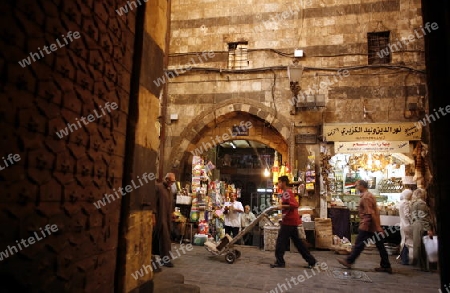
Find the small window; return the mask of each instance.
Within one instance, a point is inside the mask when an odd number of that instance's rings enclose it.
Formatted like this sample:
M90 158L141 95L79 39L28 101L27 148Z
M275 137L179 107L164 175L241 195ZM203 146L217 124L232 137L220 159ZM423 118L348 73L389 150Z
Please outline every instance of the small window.
M384 31L386 32L367 33L368 45L368 65L375 64L387 64L391 62L391 58L392 56L391 47L389 43L390 31Z
M248 47L248 42L231 42L233 43L228 43L228 50L229 54L228 63L228 68L231 69L242 69L247 68L249 64L248 57L247 49Z

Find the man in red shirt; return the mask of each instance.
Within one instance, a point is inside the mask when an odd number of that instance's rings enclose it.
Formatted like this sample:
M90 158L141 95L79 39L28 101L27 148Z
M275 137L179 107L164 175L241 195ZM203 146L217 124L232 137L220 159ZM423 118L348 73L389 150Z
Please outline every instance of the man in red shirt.
M278 206L282 211L282 220L277 239L275 252L276 262L270 265L271 268L284 268L285 266L284 255L289 239L292 239L295 246L301 255L307 262L309 268L313 268L318 261L313 257L300 239L297 227L301 224L301 220L298 211L299 204L295 198L291 190L287 188L289 181L288 176L282 176L278 178L278 186L282 191L282 197L281 195L282 204Z
M355 241L355 244L350 255L345 259L338 259L338 262L348 268L352 266L363 250L368 243L375 243L381 258L380 267L374 269L378 272L385 272L392 274L391 266L389 260L388 254L384 245L384 235L380 223L380 216L375 197L368 190L368 183L363 180L356 181L356 187L360 193L359 213L360 223L358 231L358 235Z

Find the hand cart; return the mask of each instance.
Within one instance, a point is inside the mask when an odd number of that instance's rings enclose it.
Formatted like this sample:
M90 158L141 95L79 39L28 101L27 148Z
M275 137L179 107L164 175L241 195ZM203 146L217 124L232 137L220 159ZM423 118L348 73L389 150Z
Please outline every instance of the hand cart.
M268 220L269 213L273 211L278 210L278 206L272 206L262 211L260 215L245 228L242 230L233 238L227 234L224 238L221 239L220 243L216 244L212 242L205 242L204 247L211 253L216 256L225 255L225 259L227 263L232 264L237 259L241 256L241 252L239 250L235 249L233 245L238 241L241 240L244 235L252 230L262 219L267 218Z

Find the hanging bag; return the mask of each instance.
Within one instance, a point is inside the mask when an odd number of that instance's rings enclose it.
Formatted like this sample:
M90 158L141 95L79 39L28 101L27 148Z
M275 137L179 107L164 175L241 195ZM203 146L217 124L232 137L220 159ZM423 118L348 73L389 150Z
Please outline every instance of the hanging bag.
M429 262L437 262L438 260L438 240L437 236L433 236L432 240L428 235L425 236L423 236L423 242L428 259Z
M401 261L402 265L409 265L410 261L409 260L409 250L407 246L405 245L404 245L401 251L400 256Z

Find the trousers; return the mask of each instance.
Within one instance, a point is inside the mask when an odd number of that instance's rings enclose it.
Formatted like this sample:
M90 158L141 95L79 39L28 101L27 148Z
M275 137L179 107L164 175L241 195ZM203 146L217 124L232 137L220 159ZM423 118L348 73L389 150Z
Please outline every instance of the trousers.
M310 253L301 240L299 234L297 226L293 226L281 225L279 230L275 251L276 263L280 265L284 265L285 263L284 256L286 248L289 243L289 239L292 239L293 242L298 251L305 261L310 265L315 265L316 260Z
M356 238L354 247L351 253L347 258L347 263L353 264L360 255L368 243L375 243L378 250L381 258L380 267L385 268L390 268L391 266L389 260L388 254L384 245L384 236L376 235L375 233L359 229L358 232L357 238Z

